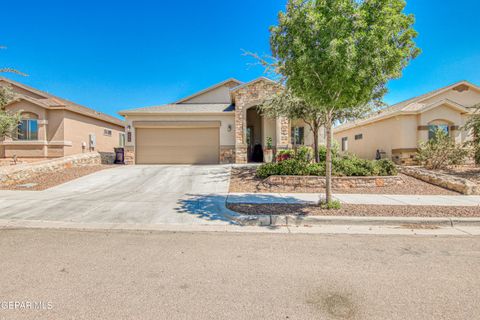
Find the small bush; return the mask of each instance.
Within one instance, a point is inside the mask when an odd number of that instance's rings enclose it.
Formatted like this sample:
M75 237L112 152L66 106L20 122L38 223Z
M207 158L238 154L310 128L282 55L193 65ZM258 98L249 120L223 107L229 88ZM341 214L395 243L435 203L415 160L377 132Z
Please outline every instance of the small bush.
M285 160L287 160L294 157L294 151L292 150L281 150L277 152L276 159L277 162L281 162Z
M384 159L382 159L375 162L376 164L376 168L377 172L376 175L381 176L394 176L398 174L398 171L396 165L390 160Z
M333 210L337 210L341 209L341 205L340 201L336 200L333 200L329 203L328 203L325 201L321 201L319 204L320 208L324 209Z
M455 141L450 137L448 133L438 128L435 132L434 137L428 141L420 143L419 149L417 154L417 158L421 164L430 169L442 169L452 165L458 165L464 163L469 153L469 150L460 145L455 144Z
M305 162L306 163L310 163L313 159L314 152L312 148L307 146L301 146L297 148L295 152L294 157L296 160Z

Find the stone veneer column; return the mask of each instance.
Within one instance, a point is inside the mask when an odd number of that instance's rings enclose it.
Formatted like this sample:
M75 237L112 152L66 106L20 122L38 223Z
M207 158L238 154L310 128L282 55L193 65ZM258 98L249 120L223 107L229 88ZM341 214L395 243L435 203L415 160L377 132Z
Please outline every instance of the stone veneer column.
M269 97L277 93L281 90L281 86L274 82L265 78L260 78L232 91L232 95L235 102L235 163L247 163L246 126L246 112L248 108L256 106L264 102ZM288 145L288 135L289 128L283 131L281 142L282 141ZM285 121L281 123L285 125Z
M280 117L275 121L277 122L276 131L276 149L279 150L284 149L288 149L290 145L290 122L288 118L284 117Z

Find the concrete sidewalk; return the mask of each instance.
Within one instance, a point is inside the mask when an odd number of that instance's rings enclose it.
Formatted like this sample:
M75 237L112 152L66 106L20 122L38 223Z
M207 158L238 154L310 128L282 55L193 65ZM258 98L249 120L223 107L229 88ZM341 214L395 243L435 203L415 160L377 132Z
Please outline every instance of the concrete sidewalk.
M334 194L334 198L345 204L359 204L382 205L404 205L427 206L467 206L471 207L480 206L480 196L450 195L394 195L372 194ZM324 198L324 194L312 193L229 193L227 199L227 203L232 204L239 204L243 203L254 204L317 204L320 199Z

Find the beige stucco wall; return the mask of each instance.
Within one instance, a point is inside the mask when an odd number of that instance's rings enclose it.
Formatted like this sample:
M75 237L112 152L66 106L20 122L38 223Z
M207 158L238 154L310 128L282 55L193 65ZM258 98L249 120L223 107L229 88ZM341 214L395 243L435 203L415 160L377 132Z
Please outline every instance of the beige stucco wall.
M134 146L135 142L135 133L134 122L137 121L221 121L220 132L220 146L235 146L235 121L233 113L232 114L220 115L130 115L126 117L127 125L130 125L132 129L131 133L132 137L131 142L126 142L126 146ZM229 132L229 124L231 129Z
M369 159L374 159L376 155L376 149L381 150L386 152L387 157L391 158L391 154L392 149L415 148L417 143L417 116L413 115L399 116L357 127L340 132L334 134L334 138L340 146L343 137L348 137L348 152L353 153L362 158ZM355 140L356 134L363 134L363 139L359 140Z
M480 103L480 92L473 88L469 88L469 90L463 91L461 92L451 89L443 93L434 96L423 101L422 100L422 104L428 105L444 99L448 99L458 103L466 107L470 107L476 104Z
M89 134L95 134L96 138L96 148L92 151L105 152L114 152L113 148L118 147L119 145L119 134L124 132L124 128L120 126L112 124L106 122L69 111L65 111L64 125L65 129L65 140L71 144L65 147L65 155L71 155L89 151ZM108 136L104 135L104 129L108 129L112 131L112 135ZM83 141L87 146L84 150L82 146Z
M199 95L188 100L181 102L184 103L230 103L231 101L229 88L226 86L221 86L221 87L214 89Z

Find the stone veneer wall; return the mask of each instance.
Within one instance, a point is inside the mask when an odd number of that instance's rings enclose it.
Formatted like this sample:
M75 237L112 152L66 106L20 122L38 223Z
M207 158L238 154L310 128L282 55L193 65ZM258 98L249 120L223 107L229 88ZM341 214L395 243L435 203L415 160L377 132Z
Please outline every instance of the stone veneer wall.
M462 178L429 170L421 167L414 167L400 166L399 169L400 172L426 182L451 190L467 195L480 195L480 186L473 182L469 180Z
M125 146L124 149L124 163L127 165L134 165L135 163L135 147L133 146Z
M381 187L399 185L405 184L402 178L398 176L373 176L369 177L332 177L332 188L339 189L362 188ZM264 180L265 183L273 185L283 185L295 187L325 187L325 177L317 176L270 176Z
M98 165L102 163L102 156L97 152L90 152L88 153L80 154L42 161L34 163L0 167L0 184L6 185L21 181L43 173L54 172L68 168L92 165Z
M235 146L220 146L220 163L223 164L230 164L235 162Z
M282 90L280 86L272 82L265 79L260 80L244 86L233 92L235 103L235 163L247 163L247 147L245 139L246 125L246 112L248 108L256 106L264 102L268 98ZM278 146L288 146L289 140L289 120L285 118L281 119L280 141L276 141Z

